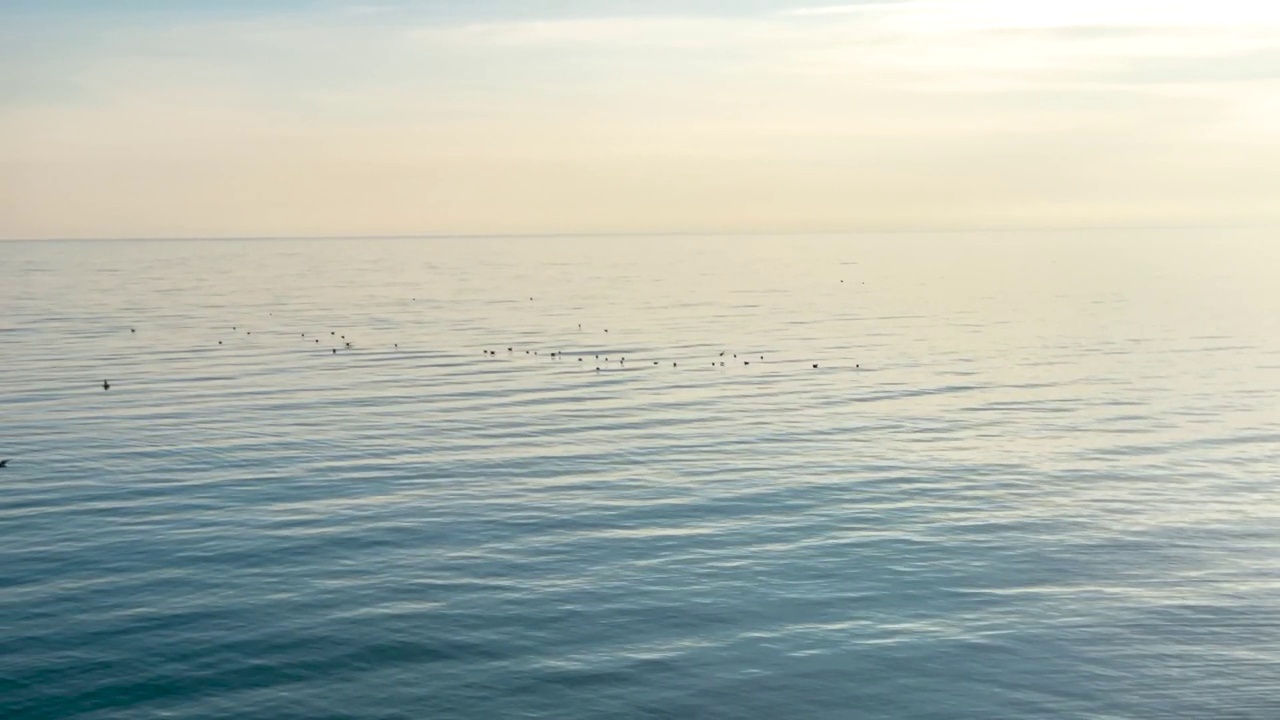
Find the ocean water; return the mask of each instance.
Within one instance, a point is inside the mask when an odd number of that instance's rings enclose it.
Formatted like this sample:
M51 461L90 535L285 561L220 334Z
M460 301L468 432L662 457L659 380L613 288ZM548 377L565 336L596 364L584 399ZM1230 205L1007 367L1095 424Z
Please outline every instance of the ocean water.
M1280 707L1280 243L1262 230L1129 231L818 237L629 237L0 243L0 458L13 458L0 473L0 718L1278 718Z

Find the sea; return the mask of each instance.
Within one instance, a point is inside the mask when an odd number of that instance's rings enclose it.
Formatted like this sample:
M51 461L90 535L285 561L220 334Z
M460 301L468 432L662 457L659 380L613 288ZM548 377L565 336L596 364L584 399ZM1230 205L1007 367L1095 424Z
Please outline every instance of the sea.
M1280 229L1189 228L823 235L472 237L0 242L0 499L0 719L479 719L719 719L1280 718Z

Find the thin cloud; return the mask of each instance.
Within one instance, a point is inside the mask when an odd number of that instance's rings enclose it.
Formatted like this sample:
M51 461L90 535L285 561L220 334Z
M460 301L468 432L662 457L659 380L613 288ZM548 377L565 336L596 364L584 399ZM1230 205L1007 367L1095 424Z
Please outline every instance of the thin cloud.
M1266 10L1222 0L1223 15L1198 25L1192 3L1155 5L1127 0L1071 4L911 0L805 8L756 15L581 18L456 23L389 12L351 23L334 6L313 15L126 23L90 32L96 42L60 45L56 62L23 62L16 45L0 49L10 84L32 91L73 83L81 92L52 100L34 92L8 93L0 112L0 236L197 234L485 232L720 229L759 230L1255 221L1278 218L1271 199L1279 192L1280 56Z

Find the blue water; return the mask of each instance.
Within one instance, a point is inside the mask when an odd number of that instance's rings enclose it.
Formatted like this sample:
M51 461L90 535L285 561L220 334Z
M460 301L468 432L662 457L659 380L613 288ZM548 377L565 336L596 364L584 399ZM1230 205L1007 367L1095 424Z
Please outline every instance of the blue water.
M0 473L0 718L1280 718L1280 250L1266 233L1199 230L744 238L576 238L0 243L0 458L14 458Z

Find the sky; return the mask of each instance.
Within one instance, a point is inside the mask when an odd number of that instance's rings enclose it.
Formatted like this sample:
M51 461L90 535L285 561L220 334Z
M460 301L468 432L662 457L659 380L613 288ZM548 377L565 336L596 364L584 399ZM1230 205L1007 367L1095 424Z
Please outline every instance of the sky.
M398 2L394 0L0 0L0 238L307 236L658 232L815 232L1275 224L1280 218L1280 5L1249 0L868 0L830 4L806 0L491 0Z

